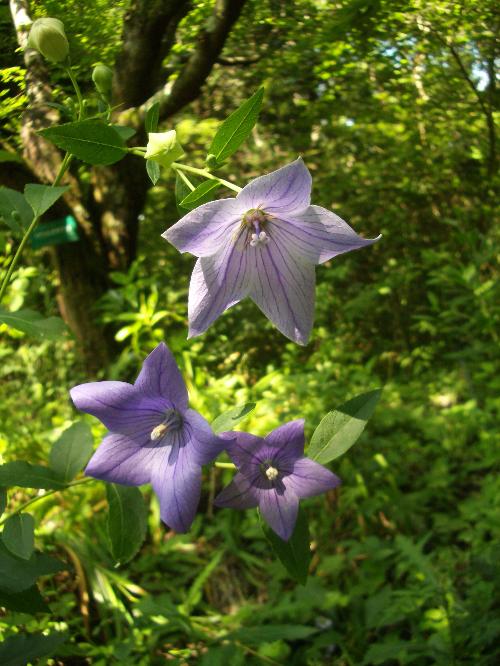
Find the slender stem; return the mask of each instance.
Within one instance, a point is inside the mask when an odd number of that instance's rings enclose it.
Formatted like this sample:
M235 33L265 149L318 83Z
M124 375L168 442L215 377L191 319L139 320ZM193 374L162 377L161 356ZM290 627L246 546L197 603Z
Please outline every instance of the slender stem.
M0 526L3 524L12 516L20 513L28 507L35 503L44 499L56 493L66 489L72 487L85 484L94 481L96 479L87 477L70 483L63 487L58 489L53 489L48 491L41 495L34 497L22 504L13 511L7 515L0 519Z
M3 279L0 291L0 304L2 300L9 283L12 275L26 244L37 225L40 218L35 216L23 237L11 262ZM71 161L72 156L67 152L60 166L59 171L52 185L53 188L59 184Z
M80 88L76 79L74 76L70 65L64 68L67 74L70 79L76 94L78 102L78 120L82 119L84 112L84 101L81 92Z
M234 463L215 462L214 464L216 468L217 467L224 469L236 469L236 465L232 464Z
M183 172L180 170L175 169L175 170L186 185L191 191L195 191L195 187Z
M209 171L174 162L172 165L173 169L185 171L202 176L208 179L215 180L219 182L227 188L239 193L242 189L242 188L228 181L213 175Z

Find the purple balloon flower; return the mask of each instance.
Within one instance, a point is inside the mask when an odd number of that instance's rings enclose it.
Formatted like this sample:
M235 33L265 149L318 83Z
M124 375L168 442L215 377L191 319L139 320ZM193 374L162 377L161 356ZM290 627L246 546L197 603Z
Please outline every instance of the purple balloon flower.
M275 429L264 438L241 432L226 433L234 438L228 445L228 452L239 471L229 485L221 491L215 500L216 506L240 509L246 509L258 506L264 519L269 525L283 540L288 541L293 532L297 516L299 499L318 495L338 486L341 482L337 476L321 465L304 456L304 419L287 423Z
M201 466L211 462L228 443L216 436L205 419L195 411L188 408L188 396L185 384L172 354L164 343L160 343L147 357L134 384L117 381L105 381L82 384L71 389L71 398L77 408L98 418L110 430L84 470L87 475L110 482L133 486L151 483L160 501L161 519L177 532L186 532L193 521L199 501L201 488Z
M180 251L189 252L198 257L191 279L188 304L189 324L189 338L201 334L227 309L248 295L284 335L301 344L307 344L313 323L315 299L315 264L320 264L340 254L372 244L378 239L363 239L341 218L320 206L310 205L312 177L301 158L286 166L252 181L234 198L224 199L203 204L186 215L162 235Z

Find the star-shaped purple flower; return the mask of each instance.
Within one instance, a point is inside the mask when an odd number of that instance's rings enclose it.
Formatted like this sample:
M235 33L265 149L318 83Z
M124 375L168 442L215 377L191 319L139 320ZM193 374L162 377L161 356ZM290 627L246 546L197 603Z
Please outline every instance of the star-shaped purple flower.
M339 485L340 479L323 466L304 456L304 419L287 423L275 429L264 438L241 432L228 433L227 435L236 438L228 443L228 452L239 471L231 482L215 499L215 504L220 507L228 507L238 509L246 509L258 506L264 519L269 525L283 540L288 541L293 532L297 516L299 499L319 495Z
M71 398L77 408L98 418L110 430L84 470L87 475L110 482L133 486L151 483L160 501L161 519L177 532L186 532L193 521L199 501L201 486L201 466L211 462L228 443L216 436L205 419L195 411L188 408L188 396L186 387L173 356L164 343L160 343L147 357L134 384L117 381L105 381L82 384L71 389Z
M189 252L198 257L191 279L188 304L189 324L189 338L201 334L227 309L248 295L284 335L301 344L307 344L313 323L315 300L315 264L320 264L340 254L372 244L378 239L363 239L341 218L320 206L310 205L312 177L301 158L286 166L252 181L234 198L218 200L200 206L186 215L162 235L180 251Z

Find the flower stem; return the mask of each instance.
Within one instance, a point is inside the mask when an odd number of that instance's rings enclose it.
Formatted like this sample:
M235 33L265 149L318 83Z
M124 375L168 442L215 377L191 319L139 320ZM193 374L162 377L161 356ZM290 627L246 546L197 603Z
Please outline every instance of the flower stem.
M75 91L78 102L78 120L81 120L84 114L84 102L79 85L73 73L70 64L64 68L72 84Z
M67 489L72 487L85 484L97 480L93 478L88 477L70 483L63 487L58 489L53 489L48 491L41 495L34 497L22 504L13 511L7 515L0 519L0 526L6 522L9 518L15 515L20 513L28 507L35 503L44 499L56 493Z
M179 176L190 190L193 191L195 190L195 187L187 177L181 170L178 170L174 169Z
M214 463L215 467L216 467L224 469L238 469L235 467L237 466L232 463L216 462Z
M242 188L226 180L213 175L209 171L174 162L171 166L175 169L180 171L184 171L205 177L205 178L218 181L227 188L239 193L242 189Z
M32 233L36 227L39 221L40 217L34 217L22 239L2 281L0 292L0 303L1 303L13 272L19 260L24 248ZM58 185L68 168L72 158L72 154L66 153L60 166L59 171L52 185L53 188Z

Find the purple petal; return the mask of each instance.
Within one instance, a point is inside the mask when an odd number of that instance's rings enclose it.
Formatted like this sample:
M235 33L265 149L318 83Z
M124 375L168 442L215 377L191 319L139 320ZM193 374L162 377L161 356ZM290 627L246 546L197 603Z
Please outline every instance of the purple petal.
M184 422L184 426L188 435L188 440L187 444L194 461L201 466L207 464L216 458L227 446L228 442L214 434L208 422L198 413L191 409L187 409L182 415Z
M154 491L158 496L160 504L160 513L162 521L177 532L182 533L188 531L193 521L199 501L201 489L201 468L193 459L188 447L183 440L184 436L180 430L176 435L178 441L172 447L171 451L165 450L163 456L159 459L152 473L151 483Z
M241 221L244 211L235 198L230 198L210 202L202 205L187 214L161 235L176 247L180 252L188 252L199 257L214 255L225 243L226 238L234 233Z
M313 323L315 300L315 275L313 263L307 263L291 253L285 244L281 243L270 232L270 242L263 247L254 248L253 255L251 297L262 311L284 335L300 344L307 344Z
M338 486L342 481L328 469L316 462L308 458L304 457L294 463L292 475L286 476L283 480L287 490L292 490L298 497L303 498L315 496L321 494Z
M310 197L312 181L310 173L300 157L293 162L269 174L257 178L252 181L238 194L236 199L245 210L256 208L261 208L270 213L302 210L310 204Z
M258 506L259 500L258 493L250 481L240 473L237 473L231 483L218 494L214 502L216 506L239 509L246 509Z
M343 220L332 212L314 204L305 210L286 215L278 215L272 222L272 235L280 244L285 246L297 256L301 256L311 263L320 264L340 254L370 245L379 240L380 236L374 239L363 239Z
M118 432L132 436L139 432L151 430L162 421L166 403L162 400L144 397L136 387L124 382L112 381L103 381L83 384L73 387L70 392L71 397L76 407L80 410L96 417L111 431Z
M127 485L141 485L149 482L154 465L154 461L157 450L153 448L140 446L137 442L124 435L112 433L106 436L90 460L85 470L85 475L111 482ZM145 444L149 440L149 436L143 440Z
M268 524L283 540L288 541L293 532L298 512L298 499L294 492L288 489L281 492L273 488L269 490L263 490L259 492L259 508L263 518Z
M264 442L270 447L272 447L275 451L273 458L278 461L282 461L291 465L298 458L302 457L304 453L304 419L299 419L287 423L277 428L267 435Z
M265 458L261 456L264 445L264 439L245 432L234 432L235 438L231 442L227 443L227 450L231 458L237 467L240 468L252 465L260 465Z
M248 293L249 285L247 266L247 253L240 248L233 238L229 238L222 250L212 257L205 257L198 259L194 268L190 284L188 304L189 328L189 337L193 337L202 333L227 309L238 302Z
M134 386L138 389L145 395L153 398L160 397L168 400L174 406L179 409L186 409L188 404L188 396L186 387L183 379L178 367L172 354L166 345L162 342L151 352L145 360L139 375L136 380Z

